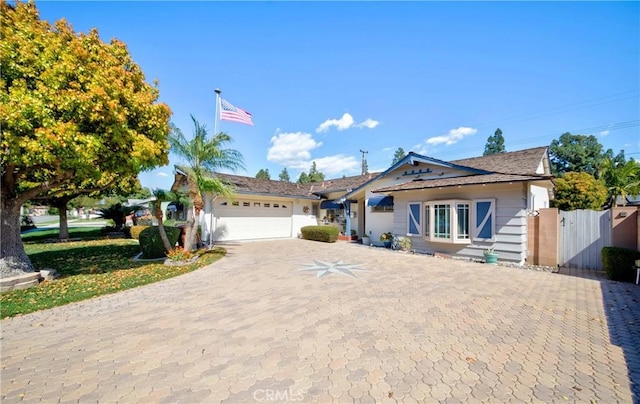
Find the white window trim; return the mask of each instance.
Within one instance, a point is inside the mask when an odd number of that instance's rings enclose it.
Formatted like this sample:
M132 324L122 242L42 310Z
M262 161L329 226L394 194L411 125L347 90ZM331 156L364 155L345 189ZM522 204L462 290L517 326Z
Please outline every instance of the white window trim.
M472 224L473 213L472 213L474 204L472 200L450 199L446 200L432 200L423 202L422 207L423 214L426 214L426 207L429 207L429 233L423 237L426 241L439 243L456 244L470 244L472 240ZM449 215L450 237L446 238L436 237L434 236L435 230L435 212L434 205L449 205ZM467 204L469 207L469 238L458 238L458 215L457 208L459 204Z
M496 199L489 198L491 199L474 199L472 202L472 219L471 217L472 224L471 235L474 241L489 242L495 242L496 238ZM477 211L476 206L478 202L490 202L490 209L489 214L492 218L491 238L482 238L478 236L479 230L484 226L476 226L477 218Z
M422 228L422 215L424 214L423 209L423 202L407 202L407 236L422 236L423 231ZM411 233L409 224L412 220L411 215L411 205L418 205L419 209L418 209L420 216L419 220L417 222L413 221L419 233Z

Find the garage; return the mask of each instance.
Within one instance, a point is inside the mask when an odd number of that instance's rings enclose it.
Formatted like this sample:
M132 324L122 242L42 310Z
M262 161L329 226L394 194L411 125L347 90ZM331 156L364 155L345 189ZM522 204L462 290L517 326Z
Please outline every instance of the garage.
M215 239L220 241L276 238L287 238L292 237L292 227L293 201L279 200L238 199L232 202L222 201L215 204L214 209L215 224L214 225Z

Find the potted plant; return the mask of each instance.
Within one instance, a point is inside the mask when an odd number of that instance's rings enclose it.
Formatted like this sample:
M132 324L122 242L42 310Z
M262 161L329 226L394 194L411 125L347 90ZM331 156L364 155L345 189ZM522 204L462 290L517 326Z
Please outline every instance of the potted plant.
M495 252L493 247L489 248L484 251L484 257L485 263L494 265L497 263L498 257L498 253Z
M390 248L392 243L393 238L393 234L390 232L385 232L387 233L382 233L380 236L380 241L382 241L384 245L385 248Z
M369 235L366 234L362 236L362 244L366 246L370 246L371 244L370 238Z

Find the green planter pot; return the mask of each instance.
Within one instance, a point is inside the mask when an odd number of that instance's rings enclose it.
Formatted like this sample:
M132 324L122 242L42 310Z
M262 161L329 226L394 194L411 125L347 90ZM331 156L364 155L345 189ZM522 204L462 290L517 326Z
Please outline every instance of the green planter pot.
M498 258L498 254L496 253L484 253L484 255L485 263L495 265L497 262Z

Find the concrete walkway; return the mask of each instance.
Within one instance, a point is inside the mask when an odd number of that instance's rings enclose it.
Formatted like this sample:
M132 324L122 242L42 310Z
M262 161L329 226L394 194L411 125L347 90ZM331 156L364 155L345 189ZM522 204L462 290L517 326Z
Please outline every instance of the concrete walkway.
M554 274L413 255L341 242L329 244L299 240L281 240L228 245L229 256L207 268L163 282L96 299L2 321L1 402L166 402L205 403L230 402L514 402L631 402L640 400L640 286L607 281L589 272Z

